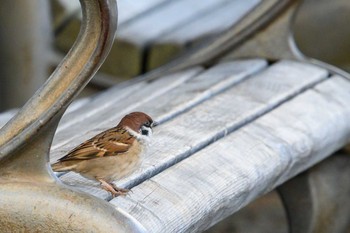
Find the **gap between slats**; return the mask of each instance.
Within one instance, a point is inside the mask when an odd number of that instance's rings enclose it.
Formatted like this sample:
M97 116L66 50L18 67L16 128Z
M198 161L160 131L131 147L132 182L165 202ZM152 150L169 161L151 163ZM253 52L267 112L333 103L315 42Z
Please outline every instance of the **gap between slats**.
M233 127L228 128L223 131L219 132L213 137L209 140L193 147L185 153L181 154L177 157L172 160L167 162L166 164L162 164L155 169L151 172L141 178L142 179L131 180L127 185L128 188L135 186L163 171L164 170L185 159L194 153L201 150L211 143L220 139L226 135L243 126L268 113L268 112L293 98L300 93L312 87L321 82L319 79L318 81L314 81L290 93L286 96L281 99L274 102L270 105L265 108L260 112L257 113L250 116L246 119ZM215 93L218 94L220 93Z

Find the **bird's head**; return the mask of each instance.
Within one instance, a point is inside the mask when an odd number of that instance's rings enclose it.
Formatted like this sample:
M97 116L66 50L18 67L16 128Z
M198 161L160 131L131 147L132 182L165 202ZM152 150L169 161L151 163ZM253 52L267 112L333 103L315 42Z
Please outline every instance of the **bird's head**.
M118 125L118 126L127 130L137 138L140 139L146 139L152 136L152 128L157 125L157 122L153 121L151 117L146 114L142 112L133 112L123 117Z

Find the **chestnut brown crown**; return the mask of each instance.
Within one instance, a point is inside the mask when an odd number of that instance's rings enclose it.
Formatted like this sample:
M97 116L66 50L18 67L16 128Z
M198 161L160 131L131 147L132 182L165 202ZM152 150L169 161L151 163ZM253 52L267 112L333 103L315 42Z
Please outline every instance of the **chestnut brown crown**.
M142 128L143 126L151 128L157 125L157 124L151 117L146 114L142 112L133 112L129 114L128 114L122 118L120 122L117 127L125 128L127 127L135 131L135 132L139 132Z

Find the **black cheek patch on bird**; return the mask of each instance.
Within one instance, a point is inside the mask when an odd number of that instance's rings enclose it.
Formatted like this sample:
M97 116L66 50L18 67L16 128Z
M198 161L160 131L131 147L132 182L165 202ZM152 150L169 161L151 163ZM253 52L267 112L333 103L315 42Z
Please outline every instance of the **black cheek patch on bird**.
M149 131L147 130L141 130L141 134L143 135L147 135L148 137Z

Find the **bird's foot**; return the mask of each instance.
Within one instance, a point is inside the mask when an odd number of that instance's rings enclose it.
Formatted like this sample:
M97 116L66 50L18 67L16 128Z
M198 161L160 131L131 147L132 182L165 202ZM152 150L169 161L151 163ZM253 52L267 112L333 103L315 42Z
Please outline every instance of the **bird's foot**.
M117 187L115 184L106 182L106 181L99 179L100 183L101 183L101 187L105 190L111 193L112 197L123 196L125 196L129 191L129 189L125 189Z

